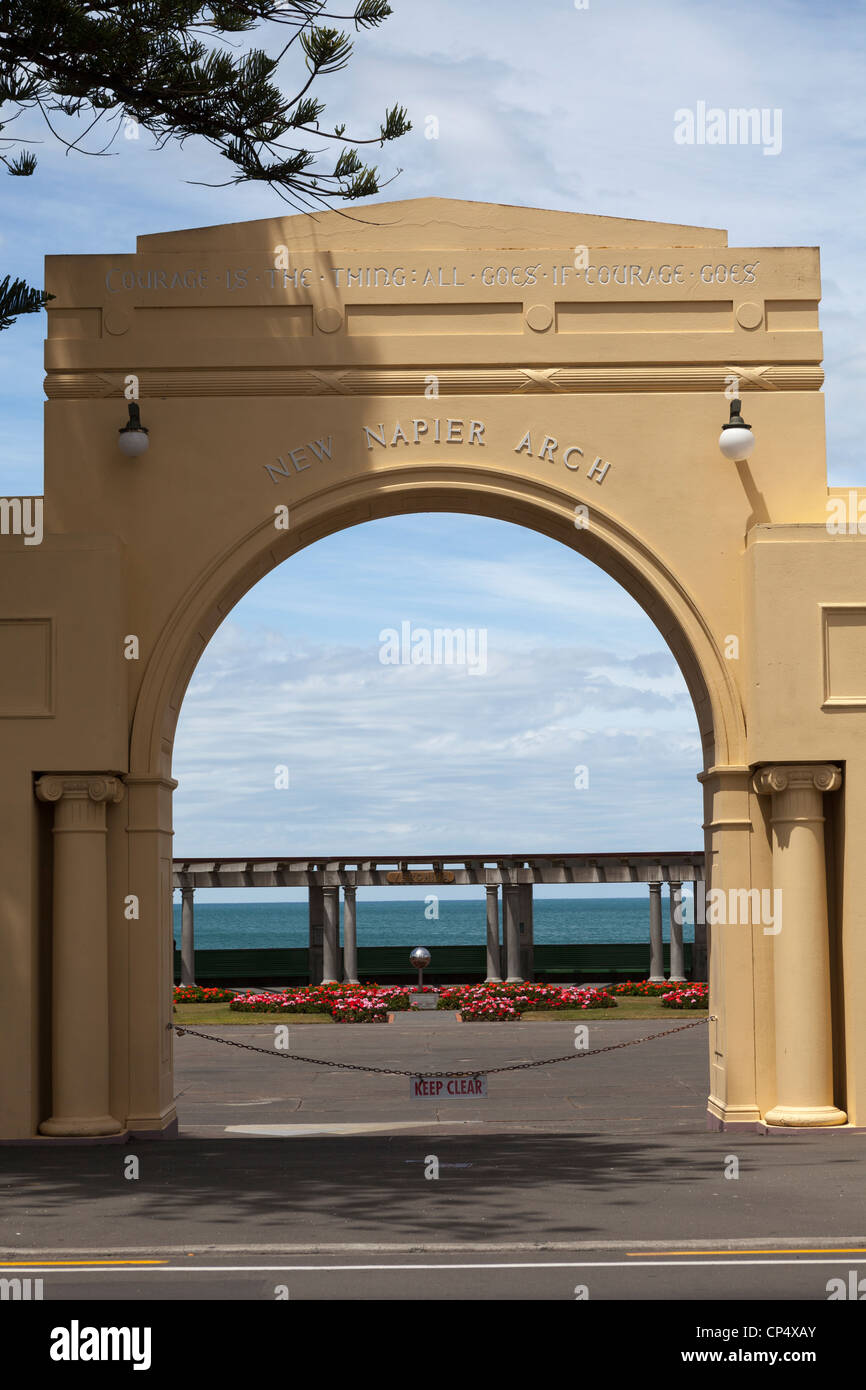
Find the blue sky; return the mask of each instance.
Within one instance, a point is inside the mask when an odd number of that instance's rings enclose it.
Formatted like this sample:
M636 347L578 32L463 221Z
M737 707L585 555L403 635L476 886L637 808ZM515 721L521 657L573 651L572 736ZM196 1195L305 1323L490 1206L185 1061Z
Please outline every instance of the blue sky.
M177 853L280 853L699 847L701 840L697 725L682 680L659 635L627 596L599 570L545 538L490 519L419 516L379 521L324 540L282 565L237 606L205 653L183 707L175 749ZM828 447L831 483L862 485L864 272L862 250L866 209L862 90L866 25L863 4L665 2L539 0L531 7L508 0L393 0L395 13L377 32L359 35L351 67L319 84L330 116L365 134L394 100L407 106L416 129L402 141L375 153L384 176L402 168L383 199L440 196L725 227L732 245L820 245L822 257ZM185 180L224 178L218 157L201 144L155 152L148 138L120 140L106 159L64 154L33 117L20 130L38 140L39 170L31 180L0 177L0 270L40 283L43 254L131 251L136 234L274 215L282 206L267 189L204 189ZM0 336L0 492L9 495L42 491L42 317L31 316ZM488 673L473 678L465 668L383 666L378 657L380 630L404 620L414 625L484 628L488 635ZM699 103L781 111L782 150L771 157L755 146L682 146L673 141L674 113ZM289 788L275 789L273 768L289 766ZM575 789L573 769L589 768L589 787ZM429 115L439 119L439 139L424 138Z

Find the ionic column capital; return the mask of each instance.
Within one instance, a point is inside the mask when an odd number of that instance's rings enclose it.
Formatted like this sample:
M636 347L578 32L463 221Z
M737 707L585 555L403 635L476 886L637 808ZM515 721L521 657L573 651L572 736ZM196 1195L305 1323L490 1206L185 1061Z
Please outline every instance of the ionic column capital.
M805 764L775 764L758 769L752 780L753 789L758 794L776 794L789 791L811 790L822 793L838 790L842 783L841 769L835 765L823 763Z
M45 774L37 780L35 788L37 798L42 801L55 803L63 799L112 803L117 803L123 798L124 790L122 782L116 777L110 774Z

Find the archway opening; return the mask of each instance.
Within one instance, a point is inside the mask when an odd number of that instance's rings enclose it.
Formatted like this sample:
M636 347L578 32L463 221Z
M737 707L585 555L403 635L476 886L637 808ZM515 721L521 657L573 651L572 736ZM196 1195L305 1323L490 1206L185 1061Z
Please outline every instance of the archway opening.
M404 856L456 856L494 862L508 854L548 861L551 855L699 850L702 740L688 686L648 617L598 566L526 526L464 514L412 512L337 531L304 549L248 590L212 639L188 689L174 743L176 862L212 864L216 874L248 876L244 887L197 888L196 935L201 952L303 950L307 934L307 887L251 887L251 860L310 861L311 868L348 857L374 859L399 879ZM440 960L455 946L485 947L485 887L405 882L357 889L357 934L360 951L399 947L407 959L401 972L389 963L389 976L406 978L409 946L428 945ZM551 972L544 969L544 947L642 943L643 976L649 973L647 886L612 875L607 883L539 882L533 891L535 976L564 979L564 952ZM684 933L691 973L694 919L687 909ZM180 947L181 903L175 909L175 945ZM289 980L261 980L262 986L285 988ZM607 973L597 952L595 975ZM431 977L448 981L432 964Z

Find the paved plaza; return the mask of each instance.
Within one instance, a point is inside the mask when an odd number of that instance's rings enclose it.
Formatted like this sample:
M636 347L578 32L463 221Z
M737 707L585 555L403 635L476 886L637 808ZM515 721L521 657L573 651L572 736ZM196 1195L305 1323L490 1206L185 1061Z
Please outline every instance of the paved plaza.
M594 1056L575 1049L575 1024L561 1021L491 1024L458 1022L452 1010L396 1014L391 1025L297 1026L290 1028L288 1053L321 1058L321 1066L292 1062L275 1050L275 1024L263 1019L261 1027L199 1027L174 1041L180 1131L189 1138L259 1134L263 1126L289 1136L343 1132L440 1134L541 1133L585 1133L593 1127L612 1135L672 1129L703 1133L706 1108L706 1023L662 1039ZM518 1066L564 1056L568 1060L491 1075L484 1100L410 1100L408 1078L342 1069L336 1062L420 1072ZM692 1021L689 1015L674 1014L667 1020L587 1023L589 1052L674 1029ZM199 1032L266 1049L265 1056L195 1036Z

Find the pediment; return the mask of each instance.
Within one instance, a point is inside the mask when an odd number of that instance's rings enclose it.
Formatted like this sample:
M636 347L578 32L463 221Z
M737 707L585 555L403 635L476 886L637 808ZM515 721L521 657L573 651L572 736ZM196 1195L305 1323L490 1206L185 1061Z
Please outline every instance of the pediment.
M581 244L592 248L639 247L680 248L726 247L728 234L721 229L436 197L346 206L342 209L285 216L144 235L136 239L138 252L163 253L269 248L282 243L292 250L436 249L566 249Z

